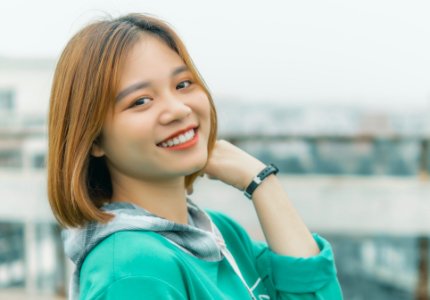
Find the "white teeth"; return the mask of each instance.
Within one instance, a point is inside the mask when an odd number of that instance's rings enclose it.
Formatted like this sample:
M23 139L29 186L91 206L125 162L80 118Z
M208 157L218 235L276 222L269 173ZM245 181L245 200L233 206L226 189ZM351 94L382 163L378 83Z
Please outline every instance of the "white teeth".
M192 129L172 139L169 139L169 140L162 143L161 144L162 147L169 147L174 146L187 142L193 138L195 134L194 129Z

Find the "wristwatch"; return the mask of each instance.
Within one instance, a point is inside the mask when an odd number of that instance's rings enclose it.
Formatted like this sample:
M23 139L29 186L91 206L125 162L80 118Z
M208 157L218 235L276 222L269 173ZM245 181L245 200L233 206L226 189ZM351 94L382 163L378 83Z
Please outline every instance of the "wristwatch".
M279 169L273 164L269 164L259 173L255 176L251 182L244 191L245 196L249 199L250 199L251 201L253 192L255 191L258 186L262 183L264 179L268 177L269 175L274 174L276 175L279 171Z

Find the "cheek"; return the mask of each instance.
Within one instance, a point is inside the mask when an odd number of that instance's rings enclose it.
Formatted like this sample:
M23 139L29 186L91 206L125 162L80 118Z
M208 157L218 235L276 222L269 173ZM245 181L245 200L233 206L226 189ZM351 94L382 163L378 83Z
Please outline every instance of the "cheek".
M196 96L195 107L196 109L200 115L209 121L211 108L209 99L207 95L202 91L198 96L197 98ZM207 120L203 120L201 121L205 121Z
M199 113L200 117L200 123L202 131L202 134L204 131L206 139L209 140L210 136L211 128L211 108L209 100L205 94L200 100L198 106Z
M114 155L121 155L130 150L132 150L137 147L148 143L152 141L151 128L144 118L138 118L134 116L128 116L118 119L103 130L104 136L104 147L106 147L106 151Z
M211 124L211 114L212 116L211 106L209 98L205 97L205 98L202 102L202 110L205 117L205 121L207 124L209 130L210 130Z

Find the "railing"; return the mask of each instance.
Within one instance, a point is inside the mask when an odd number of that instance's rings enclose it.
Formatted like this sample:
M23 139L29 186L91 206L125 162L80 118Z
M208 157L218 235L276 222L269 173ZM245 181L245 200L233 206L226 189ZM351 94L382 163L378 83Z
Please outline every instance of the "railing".
M317 145L325 142L346 143L365 142L374 145L380 142L390 142L394 143L409 142L414 142L419 144L419 174L422 179L427 180L429 179L430 157L430 136L393 135L377 135L368 133L370 134L346 135L329 135L283 134L267 135L269 134L253 134L245 135L235 134L221 135L220 137L234 144L240 144L246 142L252 142L257 141L262 143L267 142L271 143L276 142L303 141L311 145Z

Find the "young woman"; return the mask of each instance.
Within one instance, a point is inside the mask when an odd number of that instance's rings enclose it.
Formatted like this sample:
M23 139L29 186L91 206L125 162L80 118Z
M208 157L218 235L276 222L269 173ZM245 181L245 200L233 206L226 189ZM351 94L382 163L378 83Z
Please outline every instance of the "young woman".
M55 72L50 103L49 124L48 190L50 203L57 220L66 228L64 236L65 250L76 266L70 289L70 299L343 299L336 274L332 250L328 242L316 234L311 234L294 209L276 176L276 166L265 164L226 141L216 139L217 130L216 113L211 96L181 40L165 22L147 15L131 14L116 19L99 21L86 26L70 40L60 58ZM188 196L197 177L204 174L244 191L256 210L268 244L252 241L242 227L224 214L200 209Z

